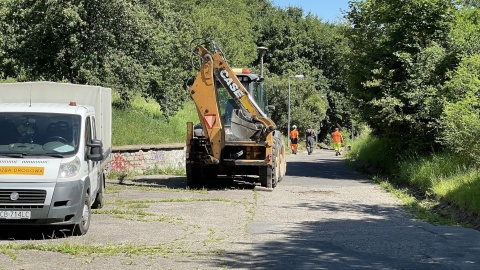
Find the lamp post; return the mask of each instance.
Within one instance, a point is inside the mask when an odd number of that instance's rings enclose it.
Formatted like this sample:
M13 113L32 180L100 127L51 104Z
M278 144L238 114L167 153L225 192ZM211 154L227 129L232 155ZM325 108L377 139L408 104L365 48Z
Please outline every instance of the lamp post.
M263 69L264 67L263 58L266 53L268 49L269 48L265 47L261 46L262 47L257 47L257 50L260 56L261 61L260 64L260 81L262 81L264 80Z
M299 78L303 79L305 76L300 74L296 74L298 75L290 76L288 78L288 132L287 130L288 138L288 144L289 148L291 146L290 139L290 102L291 104L290 95L291 90L290 87L290 78Z

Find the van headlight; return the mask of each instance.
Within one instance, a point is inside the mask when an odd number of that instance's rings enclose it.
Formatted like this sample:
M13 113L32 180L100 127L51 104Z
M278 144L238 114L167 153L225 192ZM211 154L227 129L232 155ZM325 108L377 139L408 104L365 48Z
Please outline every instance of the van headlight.
M58 174L58 178L68 178L76 176L79 173L81 165L80 159L77 157L75 157L72 161L64 163L61 163L60 166Z

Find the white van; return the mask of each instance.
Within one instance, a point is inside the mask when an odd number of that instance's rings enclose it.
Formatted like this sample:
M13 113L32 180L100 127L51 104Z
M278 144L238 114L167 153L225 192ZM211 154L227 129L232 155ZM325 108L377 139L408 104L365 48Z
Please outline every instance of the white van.
M103 204L103 194L105 186L104 170L110 161L111 151L111 89L101 87L48 82L29 82L25 83L0 83L0 225L58 225L70 227L74 235L82 235L88 232L90 224L91 208L101 208Z

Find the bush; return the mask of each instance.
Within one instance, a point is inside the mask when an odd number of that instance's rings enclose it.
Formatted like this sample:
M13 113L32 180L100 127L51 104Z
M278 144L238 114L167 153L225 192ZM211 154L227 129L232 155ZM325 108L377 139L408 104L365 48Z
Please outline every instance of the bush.
M184 143L186 139L186 122L191 121L195 123L199 121L197 113L193 102L186 102L183 109L174 116L166 120L162 117L160 117L153 111L147 110L154 107L146 107L142 110L135 109L135 104L126 109L113 108L112 125L112 142L113 146L152 144L177 143Z
M347 158L351 161L362 167L372 167L376 170L379 170L383 172L390 172L394 170L395 166L395 156L392 152L387 141L377 138L371 135L371 130L367 128L360 132L361 135L351 142L351 149L346 154Z
M444 90L448 99L445 103L444 110L441 120L441 131L438 140L453 152L463 155L467 155L474 159L480 164L480 144L478 144L480 131L480 104L479 100L480 92L480 54L475 56L463 59L455 73L448 74L452 79L445 84Z
M404 158L404 160L399 163L397 173L396 175L397 181L409 184L414 186L426 193L431 193L434 186L443 180L458 174L462 174L468 171L471 165L471 160L467 157L448 152L438 154L434 154L423 157L416 157Z

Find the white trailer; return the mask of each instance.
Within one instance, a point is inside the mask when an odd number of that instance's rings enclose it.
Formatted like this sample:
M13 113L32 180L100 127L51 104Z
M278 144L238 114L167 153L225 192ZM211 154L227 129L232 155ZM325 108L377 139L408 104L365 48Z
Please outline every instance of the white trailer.
M82 235L89 231L91 208L101 208L103 204L103 195L105 184L104 170L110 161L111 151L111 89L102 87L48 82L29 82L25 83L0 83L0 225L58 225L71 227L73 235Z

